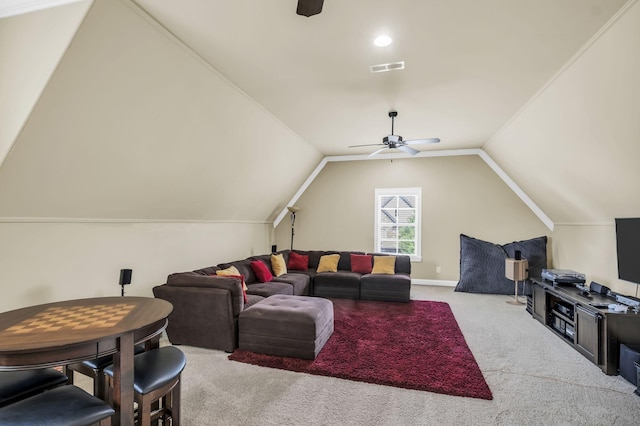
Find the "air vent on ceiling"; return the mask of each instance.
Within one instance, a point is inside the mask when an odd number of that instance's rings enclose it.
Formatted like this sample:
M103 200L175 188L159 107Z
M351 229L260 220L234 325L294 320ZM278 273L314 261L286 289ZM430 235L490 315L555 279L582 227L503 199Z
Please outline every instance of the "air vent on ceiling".
M388 71L401 70L405 68L405 63L404 61L400 61L398 62L383 64L375 65L371 65L370 69L372 73L384 72Z

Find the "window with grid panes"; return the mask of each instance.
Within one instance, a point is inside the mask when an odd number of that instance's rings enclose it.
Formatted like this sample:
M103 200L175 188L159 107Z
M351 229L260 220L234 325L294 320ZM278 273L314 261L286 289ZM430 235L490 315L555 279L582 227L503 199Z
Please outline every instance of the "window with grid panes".
M375 222L375 252L409 255L415 261L421 260L420 240L421 206L421 188L386 188L384 189L376 189L375 194L376 201Z

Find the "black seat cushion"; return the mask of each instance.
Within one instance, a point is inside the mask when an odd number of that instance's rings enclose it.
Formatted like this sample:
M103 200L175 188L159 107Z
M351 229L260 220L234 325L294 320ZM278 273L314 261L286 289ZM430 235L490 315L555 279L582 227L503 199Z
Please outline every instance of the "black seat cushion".
M59 371L52 369L38 369L36 370L12 371L0 372L0 407L11 403L54 387L59 386L67 382L67 376Z
M361 274L352 272L338 270L338 272L325 272L317 273L314 279L314 296L329 298L333 297L337 298L360 299L360 282Z
M36 395L7 406L0 408L0 425L26 425L31 426L36 425L59 426L87 426L113 415L116 411L103 401L72 385L65 385Z
M138 354L134 358L134 390L140 394L146 394L167 384L180 375L186 364L186 358L183 352L177 348L172 346L167 346ZM104 368L105 373L113 378L113 365Z

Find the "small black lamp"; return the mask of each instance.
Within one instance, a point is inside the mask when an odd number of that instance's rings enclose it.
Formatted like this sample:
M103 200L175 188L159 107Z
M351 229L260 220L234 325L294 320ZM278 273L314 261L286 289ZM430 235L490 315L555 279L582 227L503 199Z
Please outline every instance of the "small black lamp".
M124 296L124 285L129 285L131 282L132 273L132 269L121 269L120 272L120 277L119 284L122 287L121 296Z

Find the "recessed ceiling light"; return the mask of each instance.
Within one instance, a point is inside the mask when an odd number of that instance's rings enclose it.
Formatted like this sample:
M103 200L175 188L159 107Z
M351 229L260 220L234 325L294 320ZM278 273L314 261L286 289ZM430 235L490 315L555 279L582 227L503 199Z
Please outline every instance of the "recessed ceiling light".
M379 47L384 47L388 46L392 43L392 39L387 35L381 35L377 37L376 37L374 41L374 44Z

